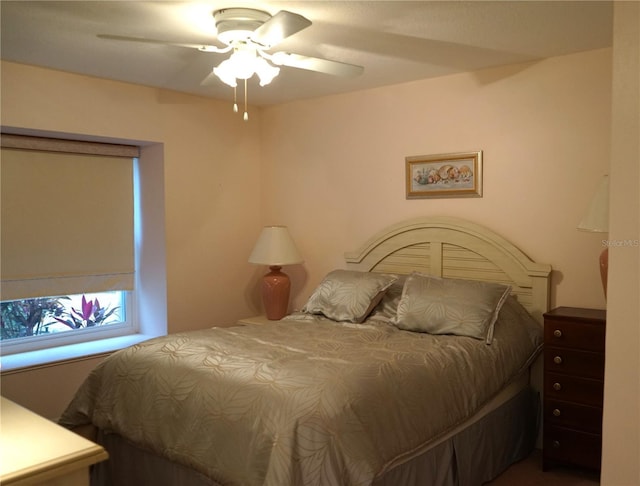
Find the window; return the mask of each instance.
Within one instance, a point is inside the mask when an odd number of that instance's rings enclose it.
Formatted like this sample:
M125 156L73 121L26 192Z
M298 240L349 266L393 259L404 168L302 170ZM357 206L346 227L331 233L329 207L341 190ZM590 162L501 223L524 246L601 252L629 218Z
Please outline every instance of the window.
M130 309L132 301L131 293L122 291L108 291L95 293L48 297L41 297L0 302L0 339L3 349L3 355L30 350L47 348L52 346L84 341L88 339L100 339L120 334L125 330L133 328Z
M1 303L2 355L78 342L83 342L136 332L133 316L135 271L134 236L134 169L139 149L133 146L70 141L2 134L1 173L1 258L2 272Z

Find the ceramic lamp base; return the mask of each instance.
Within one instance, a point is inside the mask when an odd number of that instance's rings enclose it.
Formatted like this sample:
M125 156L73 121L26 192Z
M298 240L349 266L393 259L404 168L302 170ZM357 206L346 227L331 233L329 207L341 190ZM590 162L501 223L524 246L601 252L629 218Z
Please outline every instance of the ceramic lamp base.
M605 248L601 253L599 259L599 264L602 284L604 292L605 300L607 296L607 288L608 266L608 248Z
M272 320L278 320L287 315L290 291L290 280L288 276L282 272L280 266L270 266L270 272L263 277L262 287L263 297L263 302L267 319Z

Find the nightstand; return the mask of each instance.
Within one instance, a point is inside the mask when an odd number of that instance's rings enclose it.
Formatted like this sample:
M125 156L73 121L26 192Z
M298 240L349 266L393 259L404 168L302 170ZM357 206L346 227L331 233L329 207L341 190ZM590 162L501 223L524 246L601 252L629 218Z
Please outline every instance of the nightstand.
M600 471L602 444L602 416L605 350L606 312L602 310L563 307L559 307L544 314L544 378L543 423L543 471L554 465L571 465Z
M270 320L264 315L257 315L259 316L254 316L241 319L238 322L239 325L250 324L261 324L259 325L267 324L271 322L276 322Z

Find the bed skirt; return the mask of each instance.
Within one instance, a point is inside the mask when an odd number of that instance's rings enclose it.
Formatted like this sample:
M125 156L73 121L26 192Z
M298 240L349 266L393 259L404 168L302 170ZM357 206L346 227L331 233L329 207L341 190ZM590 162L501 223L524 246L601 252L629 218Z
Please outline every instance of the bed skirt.
M540 402L538 394L528 386L505 402L466 427L413 458L388 470L373 482L372 486L478 486L496 477L512 464L527 457L534 448L539 426ZM91 472L91 486L137 486L149 484L156 486L188 485L193 486L223 486L198 472L176 463L172 463L155 454L137 447L118 435L99 431L93 439L108 451L110 459L94 466Z

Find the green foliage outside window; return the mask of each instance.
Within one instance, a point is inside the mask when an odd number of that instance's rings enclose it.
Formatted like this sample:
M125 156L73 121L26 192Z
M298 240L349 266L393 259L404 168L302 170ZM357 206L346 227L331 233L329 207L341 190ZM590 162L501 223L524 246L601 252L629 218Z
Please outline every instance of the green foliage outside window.
M48 298L43 298L27 299L15 301L3 302L0 305L0 327L2 340L37 335L42 334L47 332L46 320L51 317L62 316L64 312L64 307L60 302L59 298Z
M78 329L108 324L110 319L112 323L117 316L113 315L119 307L108 308L102 307L97 298L89 300L83 295L80 309L63 305L63 301L71 300L69 296L53 297L48 297L10 301L0 303L0 339L4 340L48 334L55 332L53 328L59 323L71 329Z

